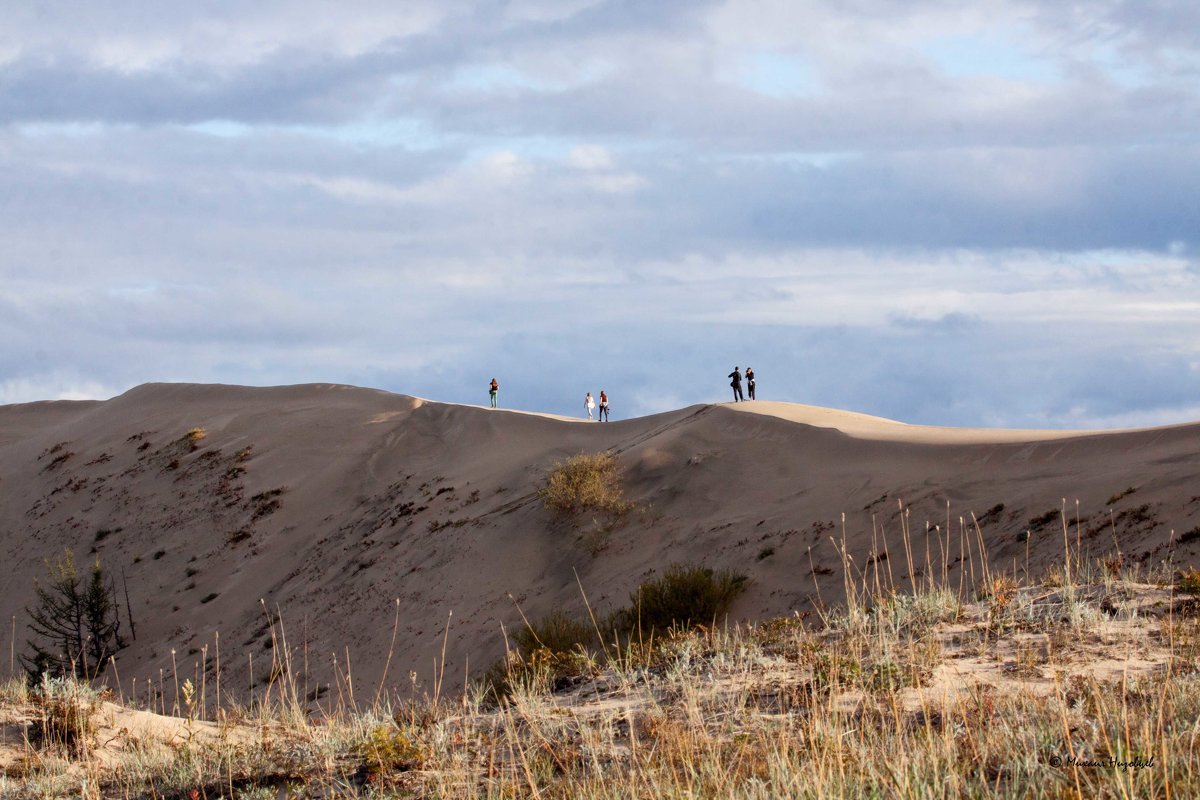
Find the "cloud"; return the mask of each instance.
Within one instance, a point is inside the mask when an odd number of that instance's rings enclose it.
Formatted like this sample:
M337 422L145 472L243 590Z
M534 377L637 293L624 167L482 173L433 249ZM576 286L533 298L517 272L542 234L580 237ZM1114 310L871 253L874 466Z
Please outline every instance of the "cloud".
M753 360L766 396L831 404L917 422L1060 425L1177 418L1194 410L1197 354L1191 327L1200 303L1195 219L1200 218L1196 10L1184 4L1077 4L1008 0L958 7L942 3L634 2L360 3L352 15L330 2L214 4L170 10L132 0L99 10L46 2L12 9L0 34L0 336L0 401L118 391L145 380L349 381L464 402L478 400L480 377L502 372L508 404L573 413L584 390L606 388L622 415L724 397L726 365Z

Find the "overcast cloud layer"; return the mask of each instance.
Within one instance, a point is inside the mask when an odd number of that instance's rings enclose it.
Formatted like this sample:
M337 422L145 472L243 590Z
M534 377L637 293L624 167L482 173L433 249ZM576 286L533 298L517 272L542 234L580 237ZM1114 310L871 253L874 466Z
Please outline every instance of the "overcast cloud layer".
M626 1L398 2L0 3L0 403L113 395L148 380L248 383L348 382L450 401L481 403L494 374L505 406L577 414L585 391L608 390L619 418L725 397L732 366L754 366L762 397L842 407L920 423L1051 427L1134 426L1200 419L1200 6L1193 2L948 2Z

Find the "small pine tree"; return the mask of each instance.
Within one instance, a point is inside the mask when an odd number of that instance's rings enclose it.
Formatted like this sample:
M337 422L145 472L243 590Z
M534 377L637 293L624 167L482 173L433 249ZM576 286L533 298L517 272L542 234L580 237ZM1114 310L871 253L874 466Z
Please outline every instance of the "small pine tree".
M92 678L104 671L111 656L123 647L114 585L107 583L98 559L94 563L86 582L81 577L70 551L65 551L58 559L46 562L47 580L45 585L35 581L36 607L25 609L30 617L29 629L34 636L29 640L30 654L21 656L21 660L31 679L36 680L43 674Z
M87 636L85 651L94 673L99 673L115 653L124 646L120 631L120 622L116 600L115 585L110 581L107 586L98 558L93 565L86 590L83 595L83 604L85 628Z

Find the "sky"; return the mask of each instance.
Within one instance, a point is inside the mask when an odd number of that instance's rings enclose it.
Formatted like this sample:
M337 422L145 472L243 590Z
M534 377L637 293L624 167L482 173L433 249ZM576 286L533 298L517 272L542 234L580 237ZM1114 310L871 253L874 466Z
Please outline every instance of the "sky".
M0 3L0 403L110 397L151 380L240 384L349 383L445 401L486 404L488 381L498 378L502 406L582 415L584 392L608 391L615 419L727 399L732 367L754 367L760 398L843 408L921 424L1057 428L1131 427L1200 420L1200 4L1187 0L774 1L512 0L508 2L258 0Z

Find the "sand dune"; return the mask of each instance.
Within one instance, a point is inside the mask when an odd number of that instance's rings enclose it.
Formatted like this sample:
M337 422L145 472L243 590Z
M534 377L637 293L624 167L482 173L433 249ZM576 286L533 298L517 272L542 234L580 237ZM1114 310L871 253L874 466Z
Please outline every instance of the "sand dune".
M8 566L0 585L0 613L20 630L42 560L70 547L80 562L98 556L130 596L136 640L118 659L123 686L170 669L172 649L181 670L191 674L203 654L213 668L217 634L228 688L248 685L251 658L261 681L272 637L265 610L281 613L297 662L306 652L312 685L326 681L348 653L357 683L374 691L387 660L394 619L400 620L389 680L406 685L411 670L427 688L445 643L448 681L487 665L503 651L502 626L558 608L580 608L580 583L595 606L622 604L637 584L676 560L733 568L753 579L735 613L748 618L807 610L819 590L825 603L838 599L844 582L837 549L843 537L858 569L885 551L898 582L909 572L900 543L902 518L912 533L915 570L976 516L995 564L1037 571L1061 554L1063 507L1073 536L1097 555L1117 543L1127 555L1151 565L1168 557L1193 561L1200 536L1200 490L1197 483L1200 424L1118 432L1002 431L928 428L827 409L768 402L692 407L639 419L591 425L549 416L452 405L362 388L322 384L270 388L152 383L105 402L59 402L0 407L0 555ZM640 508L605 535L587 519L573 525L554 520L535 494L551 465L569 455L606 450L618 454L628 495ZM194 427L206 432L193 446L184 435Z

